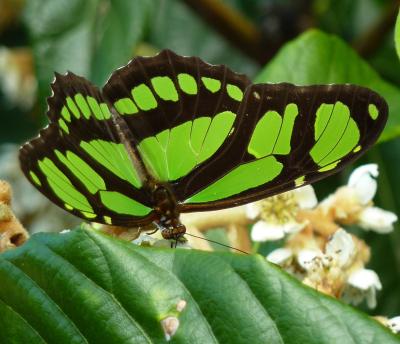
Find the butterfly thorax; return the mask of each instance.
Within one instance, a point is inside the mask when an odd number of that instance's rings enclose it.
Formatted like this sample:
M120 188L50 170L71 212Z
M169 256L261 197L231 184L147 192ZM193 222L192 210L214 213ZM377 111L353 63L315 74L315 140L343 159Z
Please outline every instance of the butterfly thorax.
M185 227L180 221L179 216L180 214L177 208L177 202L173 194L168 185L157 185L153 194L154 207L155 211L158 215L158 219L157 223L161 228L161 232L164 239L178 239L183 236L186 231Z

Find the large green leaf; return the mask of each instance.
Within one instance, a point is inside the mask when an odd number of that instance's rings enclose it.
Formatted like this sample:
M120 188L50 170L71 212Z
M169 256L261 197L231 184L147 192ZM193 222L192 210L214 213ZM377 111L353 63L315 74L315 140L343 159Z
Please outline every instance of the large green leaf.
M400 59L400 11L399 13L396 21L395 28L395 45L397 53Z
M344 42L340 38L315 30L310 30L284 46L275 57L261 72L256 79L257 82L280 82L284 81L302 85L336 83L351 83L368 87L380 93L388 102L390 117L380 140L387 140L400 135L400 89L381 79L375 71Z
M179 316L180 326L172 341L183 343L400 343L399 339L374 320L337 301L304 286L277 267L268 263L260 256L246 256L227 253L209 253L193 250L141 248L129 243L120 241L91 230L78 229L67 234L38 234L33 236L28 243L20 248L0 255L0 343L158 343L166 341L159 321L168 316ZM176 310L176 305L181 300L186 300L187 306L180 314Z
M133 1L119 0L45 0L32 0L27 2L24 18L31 35L39 84L39 99L44 100L50 91L49 86L55 71L62 73L70 70L99 84L103 83L114 69L126 63L132 57L134 49L143 35L154 6L154 0L137 0Z

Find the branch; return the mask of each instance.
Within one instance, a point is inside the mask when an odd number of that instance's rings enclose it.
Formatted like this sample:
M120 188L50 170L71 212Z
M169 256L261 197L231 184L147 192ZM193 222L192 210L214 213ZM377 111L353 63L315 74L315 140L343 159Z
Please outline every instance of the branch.
M276 44L272 45L266 45L263 39L262 33L254 24L233 8L225 4L219 0L184 0L185 3L229 41L247 55L261 64L264 64L277 50L281 46Z
M391 31L396 21L397 16L399 12L400 0L393 0L388 6L382 15L374 25L363 35L354 42L353 46L360 55L364 57L369 57L378 49L387 33Z

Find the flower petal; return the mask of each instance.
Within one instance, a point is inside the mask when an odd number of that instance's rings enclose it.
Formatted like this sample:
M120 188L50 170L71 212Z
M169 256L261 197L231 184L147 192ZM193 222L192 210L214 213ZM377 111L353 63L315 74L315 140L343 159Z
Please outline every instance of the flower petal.
M359 269L352 273L349 277L347 281L348 284L352 286L361 290L365 291L368 289L373 288L379 290L383 289L379 278L375 271L368 269Z
M347 281L347 287L344 293L344 298L353 303L357 304L361 302L364 297L367 302L369 308L376 308L376 290L381 290L382 286L378 276L373 270L367 269L359 269L350 275Z
M290 249L286 248L278 248L269 253L267 257L266 258L268 261L278 265L282 265L287 262L292 258L293 254L293 253Z
M303 269L307 270L311 269L314 265L314 261L316 257L321 257L323 253L318 250L309 249L305 249L303 250L302 250L298 253L297 258L298 263Z
M245 211L247 218L252 219L252 220L257 218L260 214L260 211L261 209L259 205L259 202L254 202L245 205Z
M366 164L355 169L349 177L348 186L349 187L353 188L361 204L366 204L372 200L376 193L377 187L377 183L375 179L379 174L377 164Z
M318 203L318 201L313 188L311 185L307 185L293 190L294 195L300 208L305 209L311 209L315 207Z
M277 225L269 224L264 221L257 221L252 228L251 235L252 240L255 241L261 242L266 241L273 241L278 240L283 238L285 234L284 231L284 227L280 225Z
M397 316L388 320L388 327L395 333L400 333L400 316Z
M378 233L384 234L389 233L393 230L393 223L397 221L398 219L397 215L389 211L387 211L377 207L367 207L361 212L359 216L359 220L358 224L364 229L368 230L372 230Z
M284 223L282 226L283 230L286 234L290 234L299 232L300 231L305 227L306 223L307 222L301 223L293 221L291 221Z
M355 251L355 247L354 242L350 234L346 232L346 231L342 229L338 229L334 234L331 239L327 244L325 249L325 253L330 256L335 258L339 264L339 266L343 267L350 263Z

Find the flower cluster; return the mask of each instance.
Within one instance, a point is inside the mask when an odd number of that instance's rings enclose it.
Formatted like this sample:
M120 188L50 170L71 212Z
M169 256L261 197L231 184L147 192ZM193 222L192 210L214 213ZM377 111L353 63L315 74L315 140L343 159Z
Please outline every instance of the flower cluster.
M319 203L311 186L305 186L292 191L251 204L247 206L247 216L255 221L251 235L253 241L271 241L285 238L284 247L274 250L267 256L268 260L281 266L306 284L314 288L352 304L358 304L365 300L370 308L374 308L376 304L376 292L383 288L377 274L372 270L364 268L370 257L369 247L361 240L345 231L341 226L348 225L356 225L361 228L383 234L391 232L397 216L393 213L374 206L372 201L377 189L378 168L374 163L357 168L351 175L346 186L341 187L334 193Z

